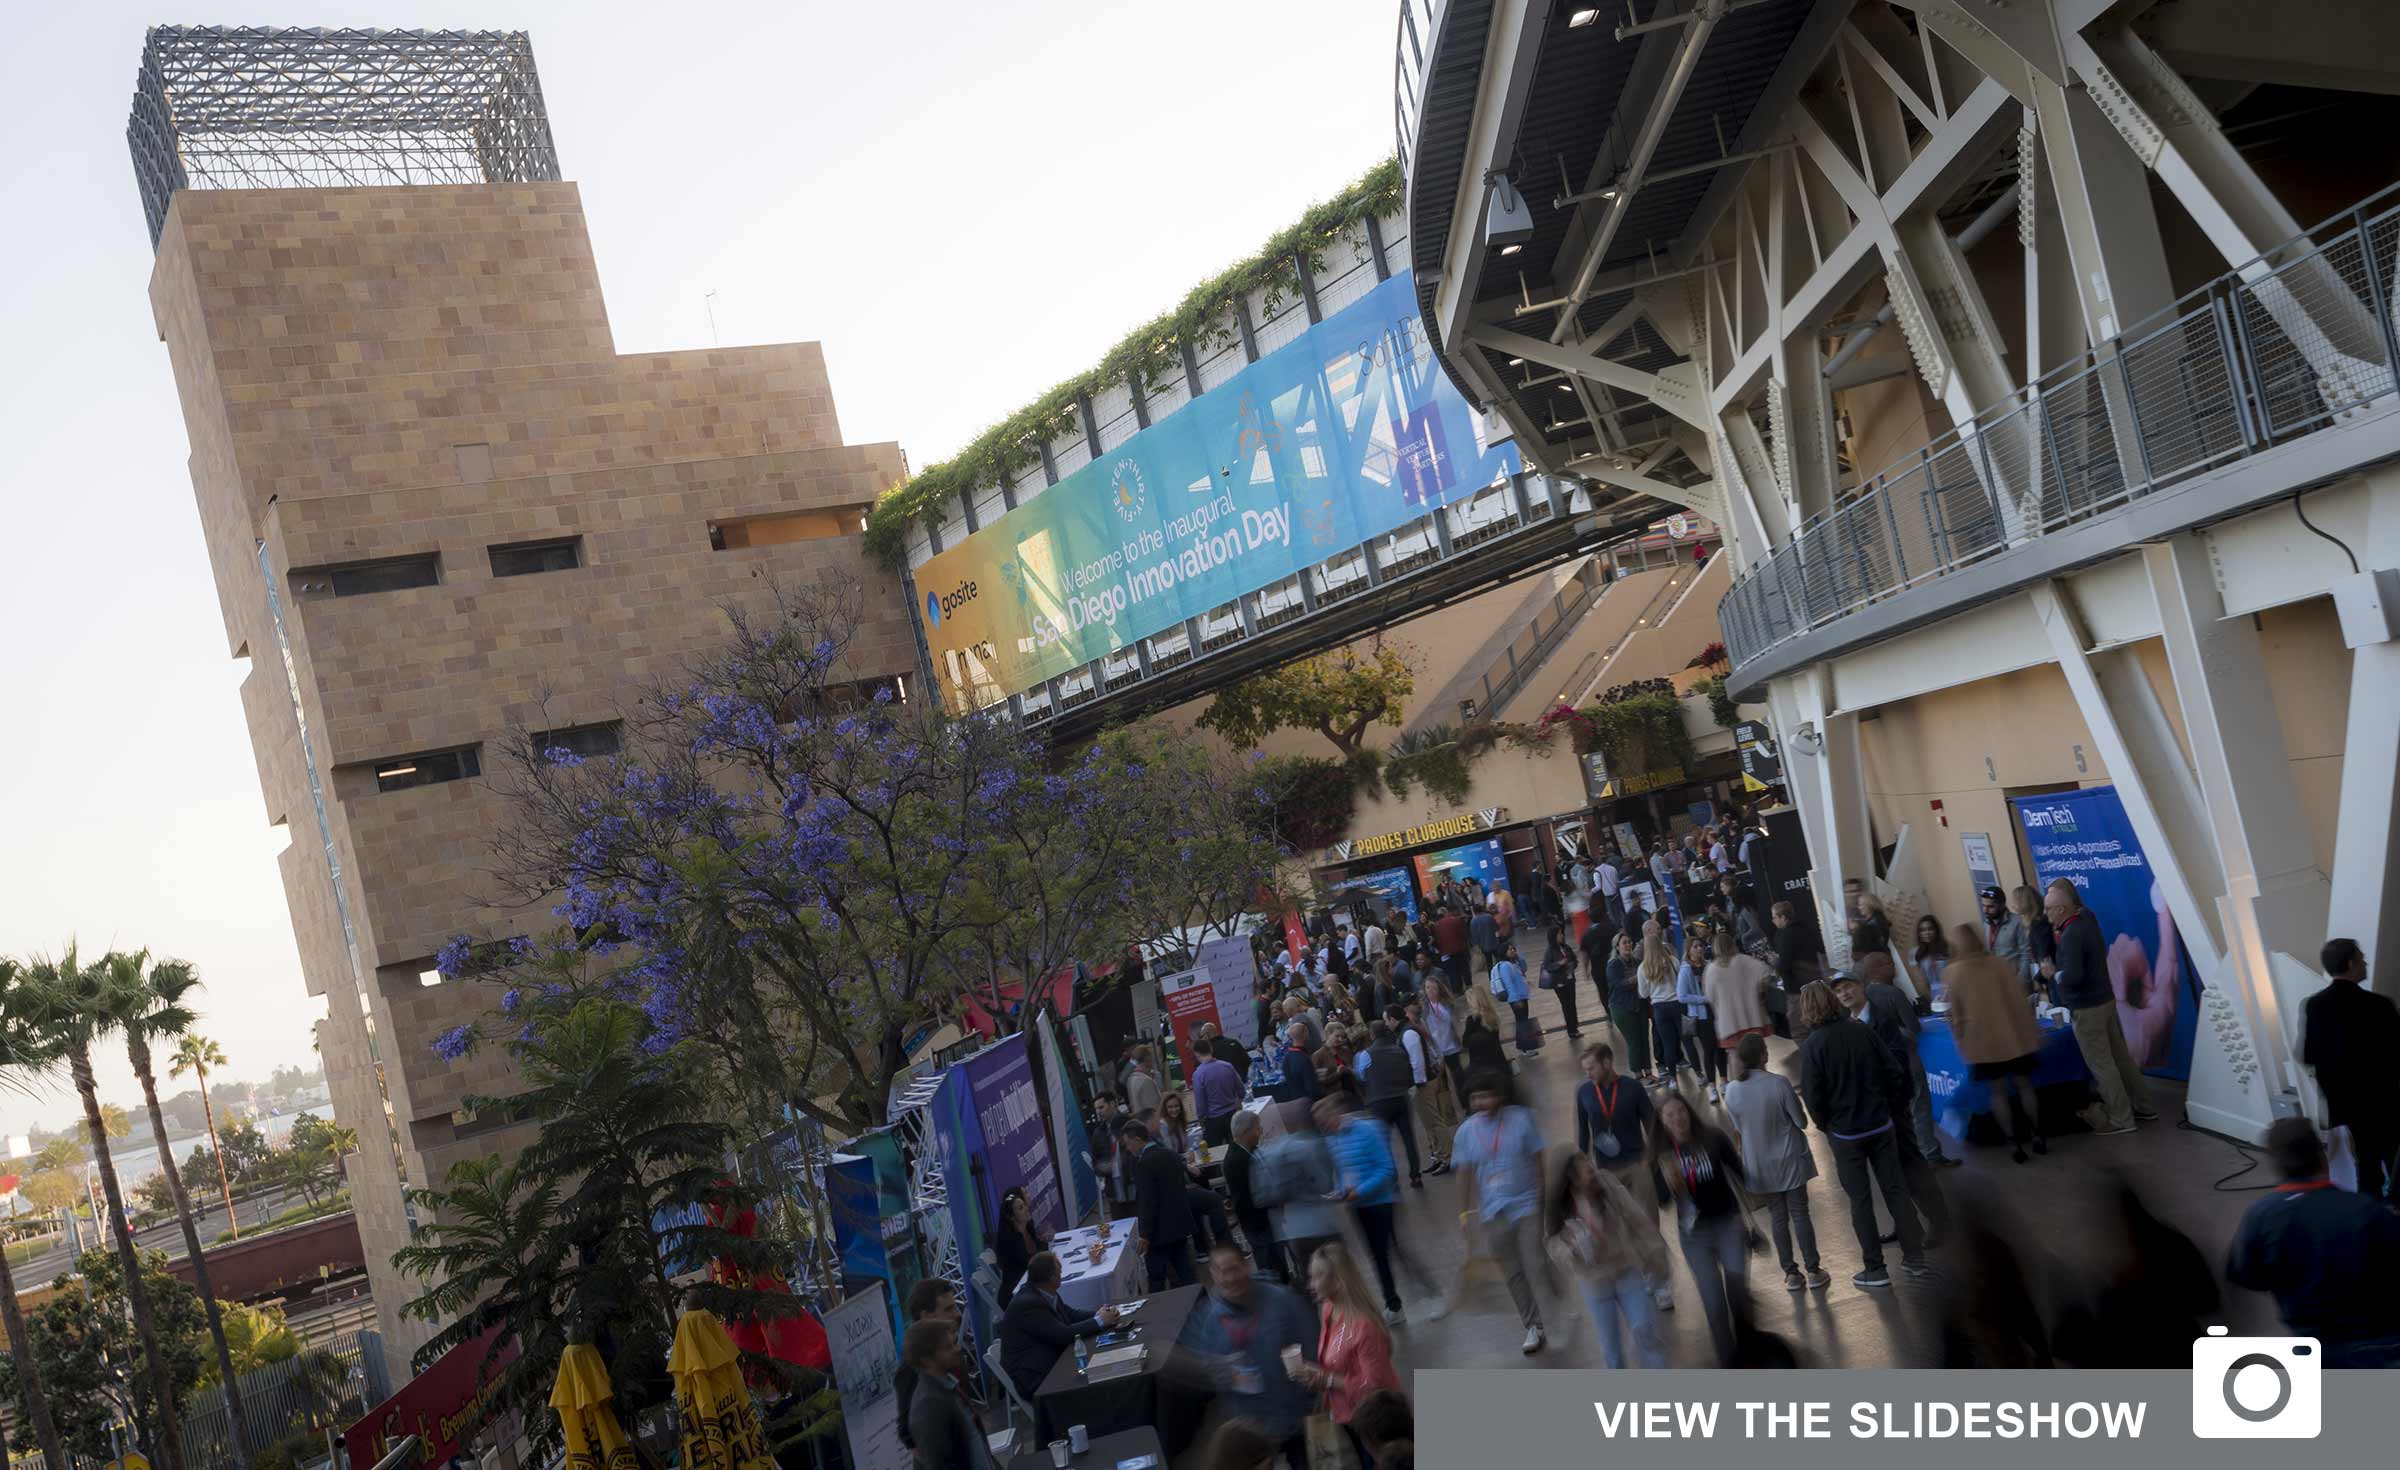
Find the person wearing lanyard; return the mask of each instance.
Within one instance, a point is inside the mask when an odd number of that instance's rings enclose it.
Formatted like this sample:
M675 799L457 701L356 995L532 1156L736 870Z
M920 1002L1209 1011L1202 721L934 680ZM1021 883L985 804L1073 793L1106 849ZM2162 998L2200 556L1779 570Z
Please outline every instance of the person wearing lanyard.
M1596 1165L1616 1179L1632 1199L1664 1202L1668 1194L1648 1151L1649 1132L1656 1110L1646 1088L1616 1070L1614 1050L1604 1042L1587 1046L1580 1061L1586 1080L1576 1091L1577 1151L1592 1158ZM1659 1310L1674 1309L1670 1275L1663 1267L1646 1274ZM1642 1172L1647 1174L1647 1183L1636 1183Z

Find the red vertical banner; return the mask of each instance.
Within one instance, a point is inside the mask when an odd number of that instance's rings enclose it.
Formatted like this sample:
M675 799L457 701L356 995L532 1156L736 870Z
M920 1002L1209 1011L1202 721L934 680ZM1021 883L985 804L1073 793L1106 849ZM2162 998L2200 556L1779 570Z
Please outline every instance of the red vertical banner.
M1306 943L1306 932L1300 915L1296 909L1286 909L1283 915L1283 923L1288 953L1296 963L1302 948Z
M1203 1022L1212 1023L1223 1029L1214 986L1205 970L1194 970L1161 978L1161 1004L1167 1015L1173 1041L1186 1083L1197 1060L1192 1050L1191 1033Z

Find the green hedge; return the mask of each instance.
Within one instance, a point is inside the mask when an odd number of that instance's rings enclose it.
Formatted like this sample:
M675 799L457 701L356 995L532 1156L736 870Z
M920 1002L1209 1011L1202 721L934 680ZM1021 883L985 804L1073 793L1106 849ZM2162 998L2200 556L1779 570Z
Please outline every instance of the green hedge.
M1196 356L1212 352L1235 333L1226 316L1235 301L1255 290L1264 291L1271 309L1300 287L1296 261L1305 252L1312 271L1321 268L1320 252L1327 244L1371 218L1397 213L1404 197L1397 159L1386 159L1333 199L1310 207L1300 220L1264 243L1254 255L1193 288L1176 307L1131 332L1086 372L1058 385L977 437L949 460L930 466L882 495L869 514L864 543L871 554L895 570L903 565L910 524L939 525L962 494L997 481L1004 470L1013 479L1040 461L1040 445L1078 428L1077 399L1117 384L1138 381L1146 395L1182 373L1178 345L1188 340Z

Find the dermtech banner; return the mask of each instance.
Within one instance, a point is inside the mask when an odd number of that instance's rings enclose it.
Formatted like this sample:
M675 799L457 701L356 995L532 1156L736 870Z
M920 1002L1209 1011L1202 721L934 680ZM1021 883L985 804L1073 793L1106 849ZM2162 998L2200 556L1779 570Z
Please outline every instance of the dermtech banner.
M920 616L944 699L956 713L983 707L1215 609L1519 471L1523 464L1513 443L1482 444L1479 418L1441 372L1419 321L1410 276L1402 273L915 570Z

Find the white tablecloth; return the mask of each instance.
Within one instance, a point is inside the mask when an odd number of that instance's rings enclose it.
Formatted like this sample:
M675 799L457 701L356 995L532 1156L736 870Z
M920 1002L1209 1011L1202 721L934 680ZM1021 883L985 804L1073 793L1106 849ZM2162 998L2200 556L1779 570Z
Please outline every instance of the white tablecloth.
M1135 1231L1131 1220L1114 1221L1101 1261L1094 1265L1089 1258L1089 1246L1099 1238L1097 1225L1059 1232L1050 1248L1060 1256L1064 1270L1061 1285L1061 1297L1087 1315L1106 1303L1142 1296L1148 1281L1141 1257L1129 1247Z

